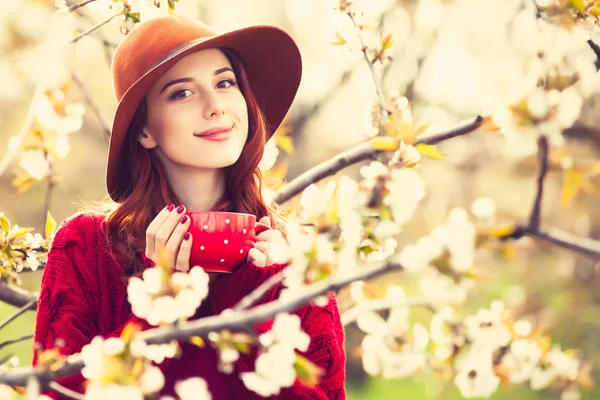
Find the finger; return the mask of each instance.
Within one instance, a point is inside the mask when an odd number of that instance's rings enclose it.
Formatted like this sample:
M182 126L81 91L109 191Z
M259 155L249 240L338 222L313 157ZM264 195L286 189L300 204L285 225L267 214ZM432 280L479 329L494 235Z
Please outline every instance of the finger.
M265 241L271 241L269 242L277 241L283 239L283 237L282 233L278 230L274 229L270 229L260 233L260 234L255 237L256 242Z
M258 242L254 243L254 248L258 250L263 254L264 254L267 260L265 265L269 266L273 264L285 264L290 260L291 256L291 252L289 246L284 240L280 242Z
M161 250L166 248L167 243L171 236L183 217L185 212L185 208L182 204L173 211L159 228L156 234L155 239L155 251L157 252ZM172 253L170 256L170 262L174 263L176 253Z
M156 251L155 244L155 240L156 234L159 229L168 218L175 208L174 204L170 204L162 209L154 219L150 223L146 230L146 257L153 257Z
M179 249L175 266L176 270L184 272L188 272L190 268L189 263L192 245L192 238L191 233L187 232L184 235L183 240Z
M263 268L266 264L267 259L265 255L257 249L255 248L251 248L248 253L248 261L253 263L255 266Z
M254 244L254 248L255 248L262 252L260 253L267 254L270 247L272 247L272 244L268 242L257 242L255 243Z
M171 262L170 266L174 268L177 260L178 254L184 238L184 236L189 228L190 224L190 218L185 214L179 221L173 231L171 235L166 244L165 249L170 262Z
M258 222L262 223L269 226L269 227L273 226L271 225L271 221L269 217L270 216L263 216Z

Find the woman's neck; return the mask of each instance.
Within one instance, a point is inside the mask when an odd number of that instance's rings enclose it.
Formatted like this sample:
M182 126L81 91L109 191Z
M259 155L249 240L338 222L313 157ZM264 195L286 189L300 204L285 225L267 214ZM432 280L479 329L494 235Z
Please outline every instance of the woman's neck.
M194 168L195 169L178 170L174 171L172 170L167 173L172 187L179 198L188 211L206 211L210 210L216 205L223 195L225 188L225 175L223 169L202 170Z

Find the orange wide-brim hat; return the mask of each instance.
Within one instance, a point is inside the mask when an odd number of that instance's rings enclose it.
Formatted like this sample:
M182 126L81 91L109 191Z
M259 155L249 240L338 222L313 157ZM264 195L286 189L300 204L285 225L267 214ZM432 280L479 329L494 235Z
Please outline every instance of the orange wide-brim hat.
M244 67L252 91L266 119L268 140L279 126L287 113L294 99L301 80L302 64L300 52L294 40L282 29L272 26L253 26L219 34L203 23L182 16L151 19L138 25L126 36L116 49L112 63L113 86L118 103L112 128L109 148L106 181L109 196L116 202L122 202L131 192L132 188L126 155L122 151L122 145L132 119L140 103L158 79L186 55L206 48L227 48L233 50L239 57Z

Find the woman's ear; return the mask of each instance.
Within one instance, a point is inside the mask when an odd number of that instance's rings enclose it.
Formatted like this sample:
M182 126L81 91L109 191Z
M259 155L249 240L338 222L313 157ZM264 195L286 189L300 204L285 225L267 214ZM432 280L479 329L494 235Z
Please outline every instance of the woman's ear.
M141 134L139 135L138 140L144 148L149 149L155 148L157 145L157 143L153 136L151 135L147 129L148 128L144 128Z

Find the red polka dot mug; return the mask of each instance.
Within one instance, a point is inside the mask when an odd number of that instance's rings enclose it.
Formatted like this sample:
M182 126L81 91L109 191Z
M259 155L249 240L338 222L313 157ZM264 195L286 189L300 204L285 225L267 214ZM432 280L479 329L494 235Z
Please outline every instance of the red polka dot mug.
M204 211L202 212L186 212L191 222L188 230L192 236L192 248L190 258L190 267L199 266L208 272L230 273L246 261L249 250L253 247L256 235L271 227L256 221L256 216L251 214L228 212Z

